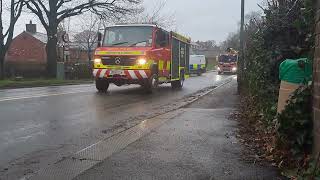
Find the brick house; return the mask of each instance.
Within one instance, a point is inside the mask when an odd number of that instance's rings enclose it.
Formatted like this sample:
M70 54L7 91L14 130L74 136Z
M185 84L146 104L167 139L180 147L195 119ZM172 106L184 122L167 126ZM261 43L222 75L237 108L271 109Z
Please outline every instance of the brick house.
M314 68L314 98L313 102L314 102L313 106L314 124L314 138L315 152L316 154L320 153L320 1L318 0L317 3L316 22L316 37L315 44L316 48L315 49Z
M47 35L39 32L37 32L37 26L30 21L30 23L26 25L26 30L14 38L5 58L6 70L7 76L15 76L36 77L43 76L46 71L46 61L47 63L46 51ZM69 50L68 52L64 52L62 46L57 47L58 57L58 61L65 61L69 65L73 64L78 63L84 64L89 62L88 60L87 49L80 45L75 43L70 43Z
M27 74L32 75L40 75L45 72L46 66L46 46L47 38L46 34L40 33L36 31L36 25L31 23L26 25L26 30L14 38L8 51L5 59L6 69L7 74L12 75L10 76L17 75L23 75Z

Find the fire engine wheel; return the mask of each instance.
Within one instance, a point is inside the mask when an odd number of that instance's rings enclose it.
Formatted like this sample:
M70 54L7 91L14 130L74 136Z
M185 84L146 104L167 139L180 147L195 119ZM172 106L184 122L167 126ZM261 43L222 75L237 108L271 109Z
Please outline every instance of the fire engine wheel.
M181 73L181 75L180 80L171 82L171 85L173 89L181 89L183 87L184 83L184 73Z
M96 88L99 92L106 92L108 90L109 86L109 82L106 80L101 79L97 79L95 80Z
M219 71L218 74L219 75L221 75L223 73Z
M146 92L150 93L154 92L154 90L158 88L159 83L157 74L153 74L147 81L143 86L146 91Z

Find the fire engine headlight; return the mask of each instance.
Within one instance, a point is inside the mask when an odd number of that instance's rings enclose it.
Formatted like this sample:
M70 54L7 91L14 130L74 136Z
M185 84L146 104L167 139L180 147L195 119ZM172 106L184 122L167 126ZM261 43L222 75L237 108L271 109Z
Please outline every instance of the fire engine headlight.
M220 71L222 69L219 67L217 67L217 70Z
M233 71L237 71L237 67L233 67L232 70Z
M139 64L137 65L145 65L147 62L147 60L143 58L139 58L141 59L138 59L137 63Z
M101 62L101 58L95 58L94 60L94 64L101 64L102 60Z

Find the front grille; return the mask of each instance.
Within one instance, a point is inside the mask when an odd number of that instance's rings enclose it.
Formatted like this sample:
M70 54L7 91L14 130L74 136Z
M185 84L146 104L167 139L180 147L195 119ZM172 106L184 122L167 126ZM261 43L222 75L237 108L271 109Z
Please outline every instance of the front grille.
M111 65L128 66L132 66L136 64L136 57L130 56L126 57L128 56L125 56L121 57L102 57L102 64L105 65Z

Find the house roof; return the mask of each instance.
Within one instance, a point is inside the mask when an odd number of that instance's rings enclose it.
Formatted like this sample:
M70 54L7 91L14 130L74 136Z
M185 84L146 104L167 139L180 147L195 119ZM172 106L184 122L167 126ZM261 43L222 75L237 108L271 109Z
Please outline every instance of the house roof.
M47 35L43 33L38 32L34 33L29 33L31 32L24 31L24 33L26 33L30 35L43 43L45 43L46 44L48 40L47 39ZM88 46L86 42L69 42L69 47L73 49L77 49L88 50ZM95 44L91 47L91 50L93 50L97 47L97 43L93 43Z
M25 31L27 33L40 41L46 44L47 42L47 35L43 33L38 32L34 33L32 33Z

